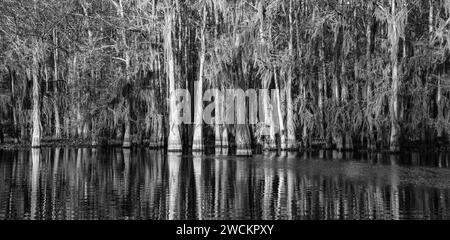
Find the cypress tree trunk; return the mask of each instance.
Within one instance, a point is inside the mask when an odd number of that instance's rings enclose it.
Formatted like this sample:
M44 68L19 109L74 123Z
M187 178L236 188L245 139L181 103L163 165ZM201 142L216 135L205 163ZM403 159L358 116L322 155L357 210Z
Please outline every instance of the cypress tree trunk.
M235 143L236 141L236 154L239 156L245 156L252 155L252 151L251 142L250 132L248 124L236 124ZM236 115L237 119L238 119L243 116L238 116L241 114L245 114L245 108L246 104L238 103L236 104L237 108Z
M120 30L121 40L121 47L124 48L123 52L125 63L125 79L126 83L132 85L132 80L130 70L130 53L128 47L126 36L126 32L124 28ZM130 96L126 96L125 99L127 108L126 109L125 120L124 118L125 124L125 129L122 147L127 148L131 147L131 119L130 121L131 115L131 101ZM122 21L126 21L124 13L123 0L119 0L119 4L117 6L117 10L120 17ZM93 47L91 32L90 35L89 40L90 38L91 46Z
M245 98L244 102L238 102L238 99L236 95L233 95L231 100L231 104L234 104L236 110L235 119L236 120L235 125L235 134L236 154L239 156L247 156L252 155L251 136L249 127L248 122L249 118L247 116L247 101ZM236 89L240 89L239 88L238 78L243 79L244 76L242 66L240 52L237 58L236 75L234 82Z
M283 151L286 150L286 137L284 125L283 116L281 109L283 108L281 106L282 102L281 93L279 90L279 86L278 81L277 72L278 71L274 70L275 82L275 88L278 90L276 96L275 94L276 102L277 119L277 123L279 138L279 144L278 148Z
M56 30L53 31L53 36L55 48L54 53L54 76L53 80L54 100L53 104L54 108L55 128L55 133L54 137L57 139L61 139L61 130L60 117L58 103L59 98L58 94L58 90L57 86L58 80L58 42Z
M321 66L320 67L320 73L318 85L318 99L319 121L319 131L320 137L321 139L325 139L325 132L324 111L324 88L326 80L326 75L325 54L325 37L323 33L321 41L321 44L319 48L320 62Z
M125 130L123 138L123 143L122 147L125 148L130 148L131 146L131 127L129 114L131 113L127 113L126 119L125 122ZM128 109L127 111L129 111Z
M12 108L13 126L13 136L14 143L18 143L18 127L17 113L17 109L16 109L18 104L14 101L13 104ZM11 96L13 100L16 99L15 86L15 75L11 69L9 67L8 70L10 75L11 87L11 92L12 96ZM3 133L2 136L0 137L3 137Z
M221 132L222 138L221 147L223 156L228 154L229 147L228 132L228 128L226 124L224 124L223 123Z
M391 128L390 141L390 151L396 152L400 150L400 136L399 111L399 93L400 87L398 55L399 43L399 33L400 29L397 29L400 27L398 22L395 18L390 21L390 32L389 32L391 43L391 51L392 81L391 86L390 111ZM397 12L395 0L391 0L391 14L395 16Z
M398 94L400 85L398 74L398 63L396 60L392 62L392 83L391 87L392 91L392 95L390 101L390 110L391 124L390 147L391 151L395 152L400 150L400 136L399 113L399 98Z
M297 142L295 133L295 129L293 112L292 89L293 67L291 66L289 70L289 73L286 85L286 108L287 114L286 118L287 138L287 150L293 150L297 148ZM292 17L293 11L293 0L289 0L289 31L290 35L289 48L289 53L291 61L294 61L294 36L293 15Z
M303 47L303 43L301 40L302 35L300 29L301 23L300 25L300 20L303 16L305 9L305 4L303 1L299 1L300 8L296 14L296 20L295 18L296 26L296 37L298 61L300 62L300 66L302 66L298 75L299 83L299 96L303 107L306 103L306 82L304 76L304 69L302 64L303 54L302 56ZM299 120L299 124L301 127L300 132L301 130L301 139L297 142L299 147L306 147L305 141L307 136L306 125L306 121L302 121L300 114L296 114Z
M162 117L161 115L156 115L158 116L153 117L151 121L151 127L150 132L151 130L150 137L150 142L149 144L150 148L157 149L162 148L163 146L163 135L164 137L162 123L163 122Z
M270 98L269 85L271 85L267 82L263 84L263 89L267 89L267 95L262 97L262 101L264 116L264 121L265 131L268 131L266 137L264 144L264 150L274 150L276 149L275 140L275 131L273 117L273 110Z
M32 90L32 147L37 148L41 146L41 131L40 110L40 86L38 76L39 67L38 62L39 46L40 46L36 38L33 39L32 74L33 83Z
M354 80L356 83L354 86L354 90L353 99L355 99L359 100L359 85L358 81L359 77L358 68L358 60L357 62L358 56L356 47L352 50L356 53L355 54L356 59L354 59L353 66L353 72ZM345 137L345 149L350 150L354 149L353 148L353 141L352 130L348 128L344 135ZM343 88L346 88L347 94L344 101L349 101L349 84L347 81L343 81ZM357 16L356 8L354 8L353 12L353 16L356 20ZM351 28L352 31L357 32L357 29L354 24ZM358 43L358 35L355 35L354 43ZM345 67L345 61L343 61L343 67ZM344 58L345 57L344 55L344 51L342 54Z
M78 137L78 127L80 119L79 118L79 101L77 101L77 102L72 110L71 108L72 113L75 115L75 120L74 122L70 121L70 118L66 118L65 121L69 124L64 124L67 128L67 135L71 137ZM73 58L71 70L70 83L72 84L76 82L78 78L77 65L77 56L76 54ZM75 93L73 94L74 96L73 97L77 100L79 100L79 93Z
M215 123L214 127L215 137L215 153L218 154L221 152L222 144L221 125L223 118L222 119L223 114L223 103L224 97L221 91L219 90L220 86L218 75L216 75L215 88L216 86L215 105L216 103L215 112ZM215 35L216 39L219 39L219 16L217 3L215 3L214 8L215 31ZM214 51L217 56L219 56L219 50L217 45L216 43Z
M291 89L292 91L292 77L288 77L291 79L287 81L286 92L286 102L287 108L286 106L287 112L287 118L286 122L287 122L286 126L287 130L287 149L289 150L293 150L297 149L298 146L296 138L295 130L294 117L293 113L294 109Z
M443 125L445 120L444 115L444 107L442 99L442 94L441 77L442 77L439 73L438 78L438 80L436 98L437 107L438 115L437 113L438 118L438 122L437 137L441 140L443 136L444 132L444 130L442 126Z
M76 131L78 139L83 137L83 133L82 129L83 125L83 122L81 114L81 105L79 101L77 104L76 110L77 118ZM79 99L81 98L80 96ZM79 95L81 95L80 93Z
M339 79L339 62L340 60L343 65L344 60L343 51L339 48L338 43L340 35L340 27L335 33L333 45L334 53L334 65L332 89L333 89L333 101L335 106L339 106L341 102L340 96ZM337 150L343 150L343 137L341 132L339 131L333 130L332 133L333 137L333 141L336 145ZM341 58L339 58L340 53L341 54L342 54ZM342 0L340 2L342 5Z
M164 133L164 129L163 118L165 118L161 115L159 115L158 118L158 127L157 148L160 149L164 147L165 137Z
M204 5L203 12L202 22L201 37L200 64L199 75L199 81L195 83L196 87L195 88L196 93L195 94L195 99L194 103L195 105L194 112L195 110L194 123L194 131L192 151L202 151L204 147L203 144L203 130L202 132L203 124L203 81L204 67L206 46L205 39L206 24L207 12L206 5Z
M222 112L222 116L221 114L222 119L221 130L220 128L221 140L221 145L222 155L228 155L229 147L228 132L227 115L227 111L226 107L228 99L227 100L226 91L224 88L222 94L223 98L221 99L222 103L222 109L221 107Z
M437 85L436 101L437 107L437 136L439 140L442 140L444 133L444 129L442 125L443 125L445 120L444 113L444 104L442 90L442 77L441 73L438 74ZM428 22L429 27L430 41L432 41L434 28L433 26L434 12L434 8L433 1L429 0L429 14L428 18L429 24Z
M175 79L174 60L172 46L173 10L168 9L165 14L164 38L164 42L165 54L167 61L167 78L168 82L167 84L168 88L169 104L169 130L168 145L167 147L169 152L178 151L182 151L181 139L179 129L179 125L177 124L178 118L178 113L176 105L176 99L172 97L175 90Z
M90 131L89 122L85 122L83 126L83 138L85 139L89 138Z
M270 92L270 86L273 78L264 78L262 84L262 89L267 90L267 95L262 97L263 114L264 118L264 122L265 134L266 139L265 139L263 147L265 151L270 150L276 150L275 139L275 132L273 119L272 114L274 109L271 107ZM267 47L264 38L264 0L260 0L258 8L258 13L260 21L260 35L261 49L265 49Z
M152 117L148 120L147 126L149 134L149 147L152 148L156 148L156 134L155 119L156 118Z
M374 121L374 117L370 108L369 105L372 100L373 96L373 84L369 76L367 79L367 86L366 84L367 90L366 99L367 105L367 109L368 129L368 140L367 144L368 149L375 149ZM374 17L373 16L374 12L374 8L373 1L369 1L368 8L369 20L366 29L366 40L367 38L366 52L367 72L371 71L372 67L371 63L372 61L371 57L372 57L371 51L373 42L372 41L372 30Z
M214 125L215 149L215 153L217 154L221 152L222 139L221 132L221 128L222 116L223 112L222 110L223 102L222 104L223 98L222 94L220 90L216 89L215 98L215 121Z
M348 79L346 66L345 62L345 58L346 57L342 56L341 65L341 101L344 103L348 102L349 95L348 82L347 84ZM349 146L348 145L349 138L347 133L343 133L345 134L341 135L341 140L344 140L343 143L344 141L343 145L340 146L342 151L342 149L348 149Z

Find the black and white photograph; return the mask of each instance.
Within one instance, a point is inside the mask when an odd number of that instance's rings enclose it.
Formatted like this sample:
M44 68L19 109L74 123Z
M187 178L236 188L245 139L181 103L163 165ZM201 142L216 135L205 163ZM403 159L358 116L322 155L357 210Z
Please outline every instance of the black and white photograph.
M243 235L269 235L280 230L277 221L296 220L450 220L450 0L99 0L0 0L0 220L152 220L178 222L171 234L194 235L199 238L214 238L214 234ZM202 220L272 221L276 224L201 226Z

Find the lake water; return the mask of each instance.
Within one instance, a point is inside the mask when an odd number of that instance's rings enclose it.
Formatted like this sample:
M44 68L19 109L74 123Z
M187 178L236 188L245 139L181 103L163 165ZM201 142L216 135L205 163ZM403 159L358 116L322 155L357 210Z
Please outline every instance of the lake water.
M450 219L450 154L405 154L398 156L375 154L340 153L327 151L300 153L256 155L250 158L240 158L229 156L185 156L142 149L97 149L48 148L40 150L0 151L0 219Z

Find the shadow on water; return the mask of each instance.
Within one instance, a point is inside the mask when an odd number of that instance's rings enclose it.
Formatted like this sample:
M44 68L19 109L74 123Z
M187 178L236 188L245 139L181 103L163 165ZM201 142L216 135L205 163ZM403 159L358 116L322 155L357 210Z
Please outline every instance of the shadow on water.
M448 153L412 153L397 155L323 151L300 153L269 153L246 158L228 156L165 154L161 152L142 149L101 148L97 149L45 148L40 150L2 151L0 157L0 219L450 219L450 173Z

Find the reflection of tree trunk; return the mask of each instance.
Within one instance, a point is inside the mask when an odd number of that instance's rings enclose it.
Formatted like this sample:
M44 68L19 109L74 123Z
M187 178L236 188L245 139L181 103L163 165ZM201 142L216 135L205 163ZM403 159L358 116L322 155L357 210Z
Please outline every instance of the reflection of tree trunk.
M53 220L57 219L58 215L57 210L57 192L58 194L57 188L58 190L57 181L58 170L59 164L60 148L55 148L54 161L53 165L52 182L52 199L51 203L52 207L52 218Z
M305 181L306 176L304 176L299 179L299 186L298 188L300 193L298 197L299 199L298 201L300 206L299 207L299 212L301 216L304 216L306 213L308 208L307 207L307 198L305 193L307 188L306 183L306 179Z
M178 196L180 195L179 189L180 177L181 156L180 156L176 154L170 154L167 159L168 163L169 171L169 203L168 216L168 220L174 220L179 218L180 211L179 210Z
M83 177L82 164L82 150L80 147L78 150L77 148L77 152L76 157L77 155L76 162L76 167L74 185L76 189L79 189L80 185L81 184L82 184Z
M214 187L214 216L219 216L221 207L220 197L219 192L220 194L221 171L224 169L221 169L221 166L222 160L216 159L214 161L214 170L215 170L214 174L215 178Z
M203 218L203 211L202 196L204 192L203 190L202 175L202 160L200 156L194 156L193 163L194 168L195 184L196 200L197 216L197 220L202 220Z
M40 149L32 149L31 152L32 167L31 174L31 203L30 216L31 220L35 220L38 216L38 199L39 193L38 195L39 187L39 177L40 155Z
M156 191L152 191L157 188L155 188L156 182L155 175L154 173L157 168L152 166L157 165L156 158L156 151L151 151L147 154L149 155L149 159L153 159L154 161L153 162L149 162L145 164L145 168L144 187L144 198L148 204L152 205L155 199Z
M128 194L129 187L130 169L130 160L131 162L130 156L131 152L130 149L122 149L123 153L124 167L124 171L123 175L124 181L124 191L127 196Z
M234 194L235 198L235 209L245 209L247 205L248 201L249 192L247 191L249 190L248 183L249 176L248 175L248 161L237 161L235 170L236 176L235 181L236 185L234 189L235 190ZM233 218L242 218L243 216L238 215L234 215Z
M293 206L296 201L295 186L296 180L296 174L293 169L288 168L286 171L287 171L287 217L289 220L293 220L294 218L294 213Z
M391 190L390 188L391 193L390 194L391 198L390 200L391 204L390 208L392 212L392 216L394 220L399 220L400 216L400 208L399 191L398 186L399 184L398 167L395 161L396 161L395 156L391 156Z
M150 171L150 170L152 163L149 162L145 164L144 177L144 199L146 199L145 201L149 204L153 204L153 202L155 199L155 194L151 194L156 191L153 191L153 189L155 189L154 184L156 183L153 178L154 176ZM150 158L151 159L156 159L155 153L157 153L153 151L149 153L147 152Z
M278 181L277 191L276 198L276 209L282 209L283 206L285 206L285 202L283 201L287 200L284 195L286 192L286 168L279 168L277 174L279 178ZM287 217L282 215L281 216L281 212L277 212L276 216L276 219L281 219L279 218Z
M229 161L222 161L223 167L221 173L221 181L222 179L221 185L222 193L220 202L221 202L222 209L228 209L228 204L227 200L229 196L229 185L228 178L230 175L229 165Z
M272 218L272 214L271 210L273 206L272 207L273 195L273 187L274 181L273 183L274 178L273 169L272 169L268 166L264 166L264 180L263 211L263 218L264 220L268 220ZM274 161L271 159L267 159L267 165L271 165L270 161Z

